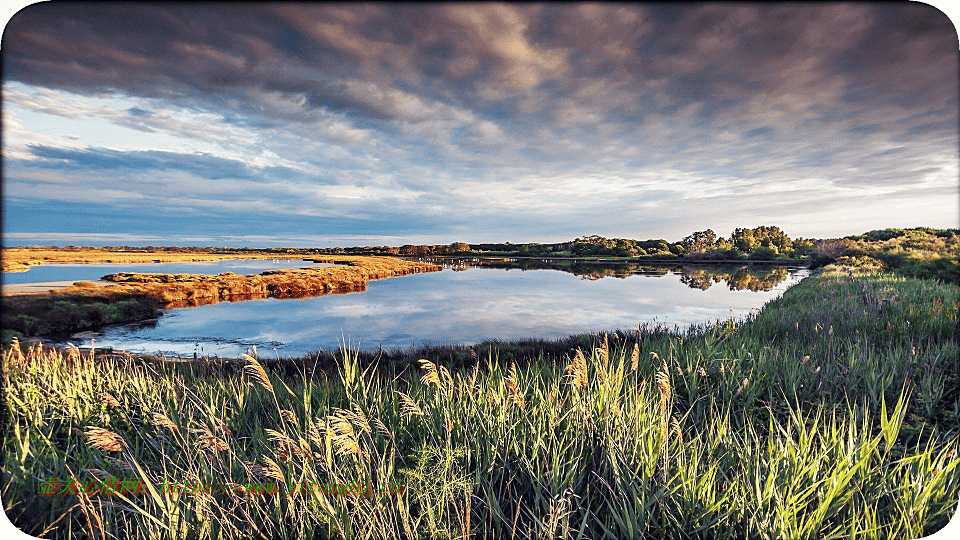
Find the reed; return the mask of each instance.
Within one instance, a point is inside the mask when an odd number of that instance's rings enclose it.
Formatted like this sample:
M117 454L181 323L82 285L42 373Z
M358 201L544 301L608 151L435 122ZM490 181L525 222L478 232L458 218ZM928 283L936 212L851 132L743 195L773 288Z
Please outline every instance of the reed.
M956 328L960 294L956 285L882 275L851 274L830 267L793 288L750 318L697 327L682 334L652 327L580 337L562 352L518 359L501 357L494 346L482 350L467 367L424 354L408 363L369 363L345 347L331 376L263 363L254 354L235 365L204 367L100 356L90 360L45 347L6 349L2 358L6 384L3 493L4 510L16 526L33 535L137 538L414 538L727 538L922 537L943 528L956 509L960 487L960 374ZM141 479L141 494L45 497L39 493L51 478L65 479L75 474L84 482L111 477ZM224 485L222 493L169 487L173 483ZM351 485L349 496L309 486ZM263 495L263 486L276 484L276 493Z

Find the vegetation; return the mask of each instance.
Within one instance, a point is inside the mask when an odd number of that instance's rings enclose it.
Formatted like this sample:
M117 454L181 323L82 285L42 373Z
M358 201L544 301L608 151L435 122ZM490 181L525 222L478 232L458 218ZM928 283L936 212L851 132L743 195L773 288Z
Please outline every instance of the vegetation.
M340 264L334 267L313 267L267 271L257 275L239 275L229 272L217 275L181 274L118 273L104 276L104 280L116 282L121 289L156 299L168 307L180 307L216 303L222 300L249 299L274 297L281 298L297 298L335 292L363 291L370 281L421 272L437 271L441 268L433 264L382 257L357 257L342 256L330 258L317 258L315 262L335 262Z
M44 264L93 263L125 263L186 262L214 261L228 259L286 258L317 254L317 250L291 250L286 248L270 249L222 248L174 247L152 247L136 248L125 246L121 248L109 247L100 248L68 246L61 247L51 246L35 247L3 248L3 272L25 272L32 266Z
M502 243L490 243L468 244L459 242L448 245L405 245L398 248L384 246L376 247L332 248L320 251L330 253L375 254L410 256L464 255L564 258L611 258L687 260L708 259L718 260L747 258L765 260L789 259L802 261L814 250L814 240L804 239L792 240L776 226L762 226L752 229L736 229L729 240L718 236L711 229L695 232L677 243L661 239L639 240L617 238L609 239L596 235L586 236L567 242L549 244L531 243L520 244Z
M355 351L340 351L335 370L274 368L248 356L238 365L179 364L86 356L16 346L4 354L6 428L2 485L4 509L13 523L32 535L160 538L339 537L386 538L627 538L645 536L691 538L919 538L941 529L954 513L960 489L960 373L956 332L960 289L950 284L832 265L792 288L752 317L675 333L659 327L565 340L566 351L531 356L506 344L477 347L461 366L429 360L365 364ZM147 486L144 494L40 496L46 480L72 476L85 481L111 477L140 479ZM384 498L341 497L289 489L302 483L404 485L402 494ZM235 483L223 494L161 489L162 482ZM283 488L276 496L254 495L240 487L250 482L276 482Z
M895 272L901 275L933 279L960 284L960 229L939 230L930 228L915 228L913 229L885 229L845 238L842 242L844 249L836 259L838 263Z
M8 345L13 337L23 338L33 336L40 336L93 329L109 324L132 323L155 318L160 314L160 305L156 299L111 288L88 288L81 285L48 295L26 295L3 297L0 301L2 311L3 343Z
M107 275L103 279L117 283L107 287L92 287L90 282L77 282L72 287L45 295L26 295L2 297L4 343L9 343L12 337L39 336L97 328L107 324L135 322L158 317L158 308L194 306L219 302L269 297L288 298L314 296L327 293L364 290L370 280L438 270L437 265L382 257L329 257L321 260L342 263L334 267L312 267L296 270L274 270L255 275L237 275L230 272L218 275L120 273Z

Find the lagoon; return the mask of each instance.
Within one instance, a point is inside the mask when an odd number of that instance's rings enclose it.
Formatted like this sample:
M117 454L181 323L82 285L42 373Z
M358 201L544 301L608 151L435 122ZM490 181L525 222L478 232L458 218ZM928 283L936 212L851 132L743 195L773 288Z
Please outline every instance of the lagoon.
M554 339L580 333L635 329L639 322L681 327L749 315L810 273L802 268L738 268L708 269L692 267L662 268L600 265L528 270L460 262L439 272L416 274L370 282L366 291L295 299L259 299L167 310L157 321L135 327L116 327L76 336L71 341L82 347L94 345L133 352L171 355L236 357L256 345L260 356L285 357L309 355L320 348L334 349L345 343L357 350L393 349L428 344L463 344L483 341L534 338Z
M222 261L162 263L123 264L104 263L100 264L51 264L34 266L25 272L6 272L2 274L3 284L20 284L71 281L95 281L108 274L123 272L176 274L181 273L214 275L227 272L238 274L257 274L270 270L325 266L334 266L326 263L315 263L311 261L298 259L226 259Z

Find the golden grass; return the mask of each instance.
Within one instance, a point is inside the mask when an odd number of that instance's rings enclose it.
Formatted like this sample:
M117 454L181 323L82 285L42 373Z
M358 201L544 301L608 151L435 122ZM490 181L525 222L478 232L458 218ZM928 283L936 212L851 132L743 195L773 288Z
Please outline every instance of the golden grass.
M128 446L125 440L118 434L103 428L95 426L91 426L87 428L86 435L88 443L92 448L103 451L119 452L124 447Z
M120 273L107 275L103 279L117 283L107 288L123 293L154 298L166 307L182 307L215 303L222 301L269 298L299 298L339 292L364 291L369 281L424 272L439 271L440 267L435 265L387 257L367 257L339 256L322 258L316 261L341 263L334 267L313 267L283 270L272 270L256 275L239 275L231 273L216 275L177 274ZM79 292L80 287L72 287L61 291L66 294Z
M224 254L208 253L185 253L154 251L134 252L94 250L62 250L19 248L2 248L2 264L3 272L25 272L32 266L48 264L99 263L114 263L129 264L163 262L205 262L229 259L301 259L304 255L283 255L267 253Z
M582 352L578 349L574 358L571 363L567 368L567 372L571 375L571 384L576 387L584 390L588 386L587 365L586 360Z
M243 371L249 378L252 382L250 384L256 383L258 385L272 393L274 392L273 386L266 372L261 364L254 358L248 355L244 354L242 356L247 362L243 369Z

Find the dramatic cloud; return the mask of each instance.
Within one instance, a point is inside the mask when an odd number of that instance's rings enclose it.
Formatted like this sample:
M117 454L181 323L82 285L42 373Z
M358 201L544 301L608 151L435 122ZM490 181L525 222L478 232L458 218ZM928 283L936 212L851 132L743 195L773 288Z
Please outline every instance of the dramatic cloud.
M32 5L11 19L4 35L3 128L5 242L77 237L209 238L211 243L245 242L298 245L435 243L456 241L559 241L586 234L675 240L707 226L727 235L734 227L776 223L793 236L837 236L890 226L957 225L958 133L958 40L948 17L924 4L453 4L78 4Z

